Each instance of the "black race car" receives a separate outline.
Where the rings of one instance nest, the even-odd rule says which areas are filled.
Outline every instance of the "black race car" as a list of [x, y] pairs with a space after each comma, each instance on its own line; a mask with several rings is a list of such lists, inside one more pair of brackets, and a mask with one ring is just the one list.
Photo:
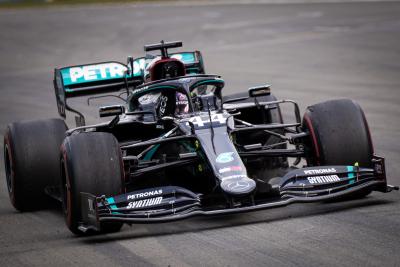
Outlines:
[[[277, 207], [297, 202], [313, 202], [334, 199], [346, 199], [364, 197], [372, 191], [388, 192], [399, 188], [387, 185], [383, 158], [375, 155], [367, 122], [363, 112], [358, 104], [348, 99], [332, 100], [308, 107], [302, 119], [297, 102], [289, 100], [278, 100], [273, 96], [269, 84], [251, 88], [246, 92], [232, 95], [223, 94], [224, 82], [220, 76], [204, 74], [204, 65], [199, 51], [168, 54], [168, 49], [181, 46], [181, 42], [161, 43], [144, 47], [146, 51], [160, 50], [162, 55], [136, 59], [128, 58], [128, 63], [109, 62], [56, 69], [54, 83], [59, 113], [65, 119], [66, 110], [76, 113], [77, 127], [69, 130], [63, 120], [59, 119], [12, 123], [8, 126], [4, 139], [5, 170], [10, 198], [15, 208], [22, 211], [46, 207], [46, 197], [50, 196], [62, 202], [67, 225], [74, 234], [82, 234], [93, 231], [108, 232], [118, 231], [124, 222], [129, 224], [172, 221], [200, 215], [212, 215], [245, 212]], [[71, 97], [110, 93], [121, 93], [117, 97], [125, 99], [127, 104], [100, 107], [100, 117], [112, 117], [111, 121], [86, 126], [83, 115], [69, 106], [66, 100]], [[293, 105], [295, 121], [284, 123], [281, 112], [282, 105]]]

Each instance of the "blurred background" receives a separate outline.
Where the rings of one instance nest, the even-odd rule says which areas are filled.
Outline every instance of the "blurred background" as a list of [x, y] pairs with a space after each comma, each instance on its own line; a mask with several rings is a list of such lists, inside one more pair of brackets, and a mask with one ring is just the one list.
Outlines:
[[[207, 73], [221, 75], [226, 81], [225, 94], [245, 91], [249, 87], [267, 83], [272, 84], [272, 92], [279, 98], [297, 100], [303, 112], [308, 105], [334, 98], [350, 98], [360, 103], [368, 119], [377, 154], [387, 157], [388, 182], [399, 185], [400, 137], [400, 1], [308, 0], [125, 1], [78, 0], [15, 1], [0, 0], [0, 134], [4, 133], [7, 124], [16, 121], [58, 117], [52, 79], [55, 67], [115, 60], [125, 63], [127, 56], [139, 57], [144, 55], [143, 45], [163, 41], [183, 40], [183, 51], [200, 50], [203, 54]], [[286, 208], [225, 217], [198, 219], [159, 225], [143, 225], [125, 226], [121, 233], [99, 237], [76, 238], [66, 229], [60, 209], [21, 214], [13, 209], [8, 198], [1, 156], [0, 163], [0, 266], [26, 265], [31, 266], [57, 265], [188, 266], [319, 266], [323, 265], [360, 266], [395, 266], [399, 264], [400, 232], [399, 192], [386, 195], [375, 193], [365, 199], [343, 203], [296, 205]], [[73, 105], [88, 114], [88, 122], [96, 122], [98, 118], [96, 105], [89, 108], [83, 100], [78, 100]], [[74, 117], [66, 115], [69, 126], [74, 127]]]

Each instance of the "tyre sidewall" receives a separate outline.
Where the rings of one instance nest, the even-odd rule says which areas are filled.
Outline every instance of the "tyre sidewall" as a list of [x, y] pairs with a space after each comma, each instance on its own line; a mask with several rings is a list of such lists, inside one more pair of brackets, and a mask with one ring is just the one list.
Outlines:
[[[16, 209], [23, 211], [40, 209], [46, 207], [49, 199], [44, 193], [46, 186], [56, 186], [59, 179], [59, 159], [57, 155], [67, 127], [63, 121], [59, 119], [52, 119], [48, 120], [44, 120], [13, 123], [8, 126], [4, 138], [4, 151], [7, 155], [11, 168], [10, 174], [11, 186], [8, 190], [11, 202]], [[5, 154], [5, 160], [7, 159]]]
[[[106, 133], [95, 132], [93, 133], [82, 133], [66, 138], [61, 148], [62, 168], [64, 168], [64, 179], [61, 185], [67, 188], [63, 190], [63, 206], [67, 227], [74, 233], [79, 235], [84, 234], [78, 229], [81, 219], [81, 192], [89, 193], [98, 196], [103, 195], [110, 196], [122, 193], [123, 176], [122, 165], [122, 159], [117, 140], [112, 134]], [[113, 158], [112, 162], [107, 159]]]
[[357, 162], [363, 167], [371, 167], [371, 161], [373, 154], [373, 147], [368, 125], [361, 107], [356, 103], [348, 99], [340, 99], [325, 102], [308, 107], [303, 118], [303, 127], [309, 131], [310, 137], [307, 143], [311, 152], [308, 158], [308, 162], [313, 165], [353, 165]]

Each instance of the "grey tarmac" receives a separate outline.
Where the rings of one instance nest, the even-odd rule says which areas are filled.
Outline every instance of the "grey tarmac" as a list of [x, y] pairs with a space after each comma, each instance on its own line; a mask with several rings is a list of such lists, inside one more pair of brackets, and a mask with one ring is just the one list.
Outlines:
[[[218, 4], [133, 4], [35, 9], [0, 10], [0, 135], [4, 133], [7, 124], [15, 121], [57, 117], [56, 103], [52, 86], [53, 67], [112, 60], [125, 62], [127, 55], [142, 56], [144, 44], [167, 40], [183, 40], [185, 50], [200, 49], [203, 53], [207, 72], [222, 75], [226, 82], [225, 93], [235, 93], [260, 84], [270, 83], [275, 96], [299, 101], [302, 111], [309, 105], [329, 99], [348, 97], [360, 103], [369, 122], [377, 154], [387, 157], [388, 182], [400, 186], [400, 44], [400, 2], [315, 3], [285, 4], [245, 3], [241, 1], [235, 4], [222, 3]], [[195, 218], [184, 221], [162, 224], [124, 226], [120, 233], [80, 238], [73, 236], [65, 226], [62, 214], [57, 204], [49, 210], [26, 213], [19, 213], [13, 209], [8, 198], [1, 154], [0, 163], [0, 266], [267, 266], [400, 266], [400, 193], [383, 194], [375, 193], [362, 200], [334, 203], [298, 204], [279, 209], [211, 218]], [[89, 122], [97, 122], [97, 107], [87, 107], [84, 101], [77, 100], [75, 106], [87, 113]], [[68, 116], [69, 125], [73, 126], [73, 116]]]

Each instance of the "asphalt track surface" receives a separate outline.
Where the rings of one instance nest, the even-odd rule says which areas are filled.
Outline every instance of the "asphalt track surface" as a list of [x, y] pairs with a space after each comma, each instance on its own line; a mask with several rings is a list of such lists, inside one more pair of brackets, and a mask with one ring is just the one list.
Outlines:
[[[238, 92], [252, 86], [270, 82], [276, 97], [298, 100], [303, 111], [308, 105], [329, 99], [347, 97], [358, 101], [364, 109], [369, 122], [377, 153], [386, 157], [388, 178], [391, 184], [400, 184], [400, 105], [400, 3], [382, 3], [371, 3], [208, 5], [141, 5], [91, 6], [76, 8], [33, 9], [0, 11], [0, 133], [3, 134], [7, 124], [14, 121], [57, 117], [56, 105], [52, 85], [52, 69], [56, 66], [111, 60], [125, 61], [126, 55], [141, 56], [143, 44], [165, 40], [183, 40], [185, 49], [202, 49], [208, 72], [220, 74], [226, 79], [225, 92]], [[67, 230], [60, 210], [56, 204], [54, 209], [29, 213], [20, 213], [14, 210], [8, 199], [3, 167], [1, 162], [0, 181], [0, 266], [149, 266], [348, 266], [400, 266], [400, 193], [374, 193], [365, 199], [348, 202], [321, 204], [298, 204], [278, 209], [214, 218], [195, 218], [184, 221], [162, 224], [124, 226], [120, 233], [101, 236], [77, 238]], [[95, 109], [89, 109], [81, 101], [77, 106], [89, 113], [89, 122], [96, 121]]]

